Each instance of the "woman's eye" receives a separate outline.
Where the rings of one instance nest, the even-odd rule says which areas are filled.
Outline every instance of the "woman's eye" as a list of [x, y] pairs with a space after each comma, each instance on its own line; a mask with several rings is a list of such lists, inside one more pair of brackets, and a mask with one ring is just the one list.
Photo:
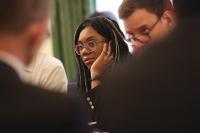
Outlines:
[[90, 47], [94, 47], [96, 45], [95, 42], [88, 42], [88, 46]]
[[78, 45], [77, 48], [78, 50], [82, 50], [83, 48], [83, 46], [82, 45]]

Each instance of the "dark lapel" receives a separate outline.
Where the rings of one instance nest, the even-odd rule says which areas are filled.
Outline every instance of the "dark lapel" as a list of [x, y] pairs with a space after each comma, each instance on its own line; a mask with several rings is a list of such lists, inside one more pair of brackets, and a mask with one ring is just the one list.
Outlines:
[[1, 84], [5, 84], [7, 83], [11, 84], [15, 82], [21, 82], [20, 79], [20, 78], [13, 68], [8, 65], [5, 63], [1, 61], [0, 60], [0, 87], [2, 86]]

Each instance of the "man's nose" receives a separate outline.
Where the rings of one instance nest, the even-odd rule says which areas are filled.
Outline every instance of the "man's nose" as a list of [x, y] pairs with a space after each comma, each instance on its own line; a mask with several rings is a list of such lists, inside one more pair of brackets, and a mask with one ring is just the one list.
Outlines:
[[139, 40], [135, 40], [132, 46], [133, 46], [133, 50], [135, 54], [136, 53], [145, 45], [146, 45], [146, 43]]
[[145, 44], [146, 44], [150, 42], [150, 38], [146, 36], [138, 35], [134, 37], [134, 41], [133, 46], [134, 44], [134, 43]]

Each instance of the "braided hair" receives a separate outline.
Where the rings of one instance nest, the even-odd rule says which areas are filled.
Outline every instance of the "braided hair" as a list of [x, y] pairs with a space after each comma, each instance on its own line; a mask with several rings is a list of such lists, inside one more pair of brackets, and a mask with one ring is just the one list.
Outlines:
[[[127, 43], [123, 40], [125, 40], [125, 37], [123, 33], [120, 29], [116, 21], [100, 16], [96, 17], [87, 19], [79, 25], [76, 31], [74, 38], [74, 44], [76, 45], [78, 41], [81, 31], [85, 29], [86, 27], [90, 26], [98, 33], [103, 36], [107, 40], [112, 42], [111, 45], [111, 50], [113, 54], [114, 60], [114, 61], [113, 65], [117, 64], [121, 62], [127, 58], [130, 54], [129, 52]], [[78, 62], [79, 75], [78, 88], [82, 90], [80, 91], [87, 92], [91, 87], [91, 80], [90, 71], [86, 66], [82, 60], [80, 56], [81, 55], [76, 54], [77, 64]]]

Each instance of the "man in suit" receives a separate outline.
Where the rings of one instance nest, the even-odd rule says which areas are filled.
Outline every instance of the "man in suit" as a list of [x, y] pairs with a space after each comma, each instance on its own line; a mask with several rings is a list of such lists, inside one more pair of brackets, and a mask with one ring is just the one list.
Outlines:
[[38, 50], [47, 30], [51, 7], [52, 0], [1, 0], [0, 3], [0, 86], [1, 90], [0, 103], [0, 132], [8, 132], [12, 131], [17, 132], [57, 132], [82, 133], [87, 131], [87, 122], [83, 115], [84, 111], [83, 106], [76, 97], [75, 95], [60, 94], [52, 92], [48, 92], [42, 89], [26, 84], [21, 81], [21, 77], [23, 76], [24, 66], [29, 64]]
[[99, 106], [101, 106], [101, 117], [99, 121], [99, 125], [108, 131], [118, 133], [118, 132], [155, 133], [164, 133], [193, 132], [200, 132], [199, 123], [200, 113], [200, 88], [199, 80], [200, 74], [200, 51], [199, 53], [200, 46], [198, 38], [200, 38], [199, 29], [200, 31], [200, 3], [194, 0], [175, 0], [173, 4], [177, 7], [179, 19], [176, 30], [167, 38], [156, 44], [147, 47], [135, 58], [124, 66], [121, 66], [106, 78], [102, 87], [101, 100], [99, 100]]

